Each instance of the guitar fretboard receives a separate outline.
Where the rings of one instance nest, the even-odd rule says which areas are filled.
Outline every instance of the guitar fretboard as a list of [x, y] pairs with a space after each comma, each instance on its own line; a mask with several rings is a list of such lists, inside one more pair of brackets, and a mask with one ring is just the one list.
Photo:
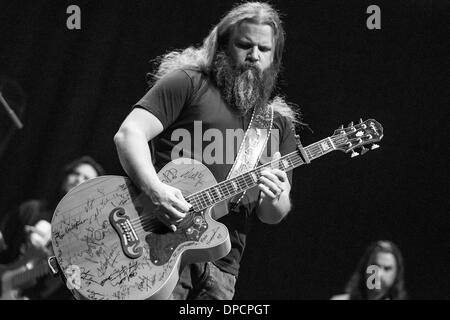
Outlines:
[[41, 260], [43, 261], [40, 261], [35, 265], [30, 266], [29, 269], [25, 270], [22, 272], [15, 275], [12, 280], [12, 283], [14, 287], [18, 287], [31, 281], [34, 280], [38, 279], [47, 274], [50, 274], [50, 270], [45, 260]]
[[[260, 166], [252, 170], [245, 173], [224, 181], [206, 189], [190, 195], [186, 199], [193, 207], [193, 211], [200, 211], [212, 206], [220, 202], [228, 199], [258, 185], [263, 170], [267, 168], [276, 168], [286, 172], [295, 168], [305, 163], [302, 158], [299, 149], [278, 159]], [[345, 143], [346, 139], [345, 135], [336, 135], [338, 136], [329, 137], [303, 148], [307, 162], [311, 161], [336, 149], [336, 143]]]

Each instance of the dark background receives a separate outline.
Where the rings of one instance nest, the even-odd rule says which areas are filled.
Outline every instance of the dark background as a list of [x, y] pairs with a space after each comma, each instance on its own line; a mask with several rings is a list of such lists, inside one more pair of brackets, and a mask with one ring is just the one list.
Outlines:
[[[292, 196], [295, 208], [285, 221], [276, 226], [256, 225], [252, 228], [237, 287], [236, 299], [328, 299], [334, 294], [340, 293], [367, 245], [374, 240], [389, 239], [398, 244], [405, 258], [407, 288], [413, 299], [450, 299], [449, 250], [449, 207], [447, 167], [448, 97], [450, 6], [448, 1], [311, 1], [271, 1], [283, 13], [287, 35], [280, 89], [290, 101], [300, 105], [304, 120], [314, 131], [299, 131], [305, 146], [330, 135], [341, 124], [372, 118], [383, 124], [384, 136], [378, 149], [356, 158], [340, 152], [334, 152], [295, 170]], [[124, 175], [113, 144], [113, 136], [131, 107], [146, 91], [145, 74], [151, 67], [149, 60], [167, 51], [200, 43], [225, 12], [231, 8], [233, 1], [10, 1], [0, 2], [0, 74], [16, 81], [26, 93], [26, 109], [21, 117], [25, 128], [16, 131], [0, 158], [0, 215], [27, 199], [51, 197], [56, 187], [58, 171], [62, 165], [85, 153], [91, 155], [103, 165], [109, 174]], [[81, 30], [68, 30], [66, 7], [75, 3], [81, 7]], [[381, 8], [381, 30], [367, 30], [367, 6], [375, 4]], [[2, 135], [10, 129], [11, 123], [0, 107]]]

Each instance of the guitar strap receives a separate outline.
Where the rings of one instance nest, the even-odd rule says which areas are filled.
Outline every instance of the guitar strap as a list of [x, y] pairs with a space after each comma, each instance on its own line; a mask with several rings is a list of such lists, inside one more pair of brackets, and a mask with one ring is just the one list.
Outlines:
[[[253, 112], [251, 120], [245, 134], [234, 163], [227, 177], [227, 180], [254, 169], [257, 165], [266, 145], [272, 129], [273, 121], [273, 108], [271, 104], [266, 108], [255, 108]], [[240, 196], [238, 200], [234, 205], [235, 206], [240, 202], [245, 194], [245, 190]]]

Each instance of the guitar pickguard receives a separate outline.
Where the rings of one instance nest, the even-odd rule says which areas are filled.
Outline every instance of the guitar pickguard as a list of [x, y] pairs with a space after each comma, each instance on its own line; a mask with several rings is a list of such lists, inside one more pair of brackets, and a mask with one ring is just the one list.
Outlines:
[[208, 224], [205, 219], [203, 212], [194, 212], [187, 218], [189, 223], [181, 223], [176, 232], [169, 232], [165, 234], [161, 234], [149, 233], [145, 239], [149, 246], [150, 250], [150, 258], [152, 263], [156, 265], [163, 265], [168, 262], [174, 251], [179, 245], [185, 242], [196, 242], [200, 240], [202, 236], [208, 228]]

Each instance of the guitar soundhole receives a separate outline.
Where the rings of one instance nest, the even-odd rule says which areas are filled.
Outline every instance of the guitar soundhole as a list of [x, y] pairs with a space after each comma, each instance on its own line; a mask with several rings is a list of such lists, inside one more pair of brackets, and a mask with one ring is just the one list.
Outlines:
[[147, 226], [144, 227], [144, 231], [153, 233], [161, 235], [164, 234], [171, 232], [172, 232], [172, 230], [158, 219], [152, 219], [151, 224]]
[[[144, 231], [153, 233], [158, 234], [164, 234], [173, 232], [171, 228], [164, 224], [162, 221], [155, 217], [150, 218], [143, 216], [141, 219], [141, 223], [143, 227]], [[175, 224], [177, 228], [187, 229], [189, 225], [193, 223], [194, 215], [195, 217], [195, 212], [191, 209], [186, 216], [186, 217], [179, 222]]]

